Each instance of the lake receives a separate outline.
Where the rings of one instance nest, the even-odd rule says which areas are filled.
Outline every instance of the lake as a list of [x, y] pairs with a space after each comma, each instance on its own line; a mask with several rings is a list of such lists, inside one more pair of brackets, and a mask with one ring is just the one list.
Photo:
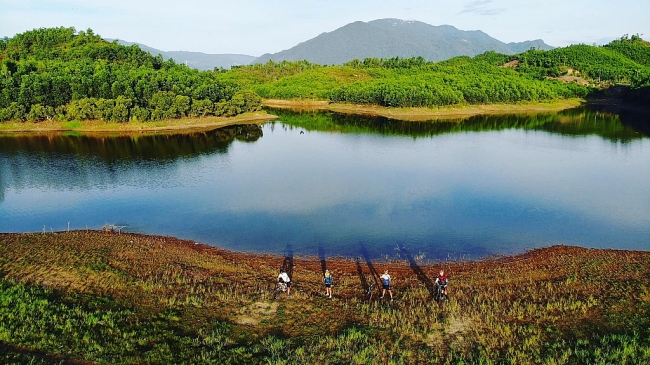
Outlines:
[[0, 232], [47, 232], [70, 229], [100, 229], [106, 225], [125, 226], [124, 231], [175, 236], [232, 250], [283, 254], [403, 259], [407, 254], [423, 261], [478, 259], [493, 255], [520, 253], [533, 248], [562, 244], [586, 247], [643, 250], [650, 250], [650, 140], [647, 116], [615, 113], [584, 107], [556, 113], [473, 117], [462, 121], [408, 122], [324, 112], [297, 112], [270, 110], [281, 118], [262, 125], [244, 125], [185, 135], [104, 136], [96, 137], [80, 135], [0, 136]]

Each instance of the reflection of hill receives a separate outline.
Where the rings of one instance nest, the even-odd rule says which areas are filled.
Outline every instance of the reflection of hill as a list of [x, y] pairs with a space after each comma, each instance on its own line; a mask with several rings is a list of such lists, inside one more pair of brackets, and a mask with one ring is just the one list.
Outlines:
[[236, 125], [205, 132], [168, 135], [126, 136], [49, 135], [21, 136], [17, 137], [7, 136], [0, 136], [0, 154], [12, 155], [22, 153], [33, 154], [66, 155], [70, 154], [98, 158], [109, 164], [119, 162], [155, 160], [159, 162], [198, 156], [202, 154], [225, 153], [233, 140], [254, 141], [262, 137], [262, 128], [258, 125], [250, 125]]
[[194, 158], [202, 155], [226, 152], [229, 146], [234, 140], [247, 141], [255, 141], [262, 136], [262, 129], [258, 124], [230, 126], [206, 132], [176, 135], [123, 136], [109, 137], [66, 135], [0, 136], [0, 203], [4, 198], [5, 189], [11, 186], [19, 187], [36, 186], [55, 186], [66, 189], [100, 186], [108, 184], [133, 182], [136, 186], [141, 179], [157, 179], [164, 181], [164, 169], [159, 168], [166, 165], [173, 166], [176, 160]]
[[540, 130], [558, 134], [579, 136], [584, 135], [597, 135], [609, 140], [625, 142], [644, 137], [644, 134], [639, 133], [631, 127], [635, 124], [630, 121], [622, 123], [622, 116], [595, 110], [585, 107], [581, 107], [554, 113], [545, 113], [528, 115], [520, 114], [494, 115], [483, 115], [471, 117], [460, 121], [415, 122], [394, 120], [383, 117], [373, 117], [327, 112], [298, 112], [281, 109], [270, 109], [271, 113], [280, 116], [279, 121], [285, 124], [310, 130], [349, 133], [367, 133], [387, 135], [402, 135], [416, 137], [426, 137], [449, 133], [491, 131], [511, 129]]
[[7, 188], [5, 180], [7, 179], [7, 177], [4, 172], [2, 167], [4, 164], [1, 158], [0, 160], [0, 203], [4, 202], [5, 193], [5, 189]]

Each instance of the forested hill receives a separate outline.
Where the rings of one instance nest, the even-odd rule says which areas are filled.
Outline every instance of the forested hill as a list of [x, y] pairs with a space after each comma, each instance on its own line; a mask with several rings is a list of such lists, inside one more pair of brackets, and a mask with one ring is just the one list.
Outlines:
[[41, 120], [45, 119], [74, 120], [92, 119], [125, 122], [132, 120], [156, 120], [189, 116], [232, 115], [259, 108], [261, 100], [255, 93], [241, 89], [237, 84], [219, 81], [214, 72], [201, 72], [176, 63], [171, 59], [165, 61], [161, 56], [155, 57], [135, 46], [126, 47], [115, 42], [107, 42], [90, 30], [77, 32], [74, 28], [39, 28], [0, 40], [0, 120]]
[[305, 61], [258, 64], [236, 67], [231, 70], [199, 71], [145, 52], [135, 45], [126, 47], [115, 42], [107, 42], [90, 30], [76, 32], [74, 28], [61, 27], [29, 31], [0, 41], [0, 121], [57, 119], [65, 121], [94, 120], [128, 122], [187, 117], [229, 116], [260, 108], [261, 97], [281, 99], [317, 99], [338, 102], [396, 107], [430, 107], [473, 104], [533, 102], [586, 96], [593, 91], [615, 85], [628, 89], [625, 97], [650, 104], [650, 44], [637, 36], [625, 36], [604, 46], [575, 45], [546, 51], [534, 49], [513, 55], [489, 51], [473, 57], [462, 56], [439, 62], [429, 62], [422, 57], [408, 58], [377, 58], [355, 59], [343, 65], [323, 66]]
[[258, 64], [240, 67], [219, 75], [220, 79], [234, 82], [252, 89], [264, 98], [287, 99], [328, 99], [333, 102], [343, 102], [378, 105], [390, 107], [432, 107], [450, 105], [501, 103], [511, 103], [523, 101], [543, 101], [586, 96], [593, 91], [618, 85], [628, 90], [626, 97], [640, 101], [649, 101], [650, 87], [650, 44], [637, 36], [625, 36], [605, 46], [575, 45], [546, 51], [533, 49], [513, 56], [490, 51], [473, 57], [458, 57], [440, 62], [428, 62], [423, 57], [403, 59], [399, 58], [354, 60], [343, 65], [325, 67], [305, 61]]
[[312, 39], [301, 43], [290, 49], [273, 54], [264, 54], [253, 63], [265, 63], [272, 60], [277, 62], [287, 60], [291, 61], [304, 60], [318, 64], [339, 65], [354, 59], [398, 57], [402, 58], [421, 57], [428, 61], [439, 61], [462, 55], [473, 56], [490, 50], [506, 54], [512, 54], [526, 51], [532, 47], [545, 50], [554, 48], [539, 40], [505, 44], [481, 31], [463, 31], [449, 25], [435, 26], [416, 21], [407, 21], [396, 19], [380, 19], [365, 23], [360, 21], [349, 24], [331, 32], [322, 34]]

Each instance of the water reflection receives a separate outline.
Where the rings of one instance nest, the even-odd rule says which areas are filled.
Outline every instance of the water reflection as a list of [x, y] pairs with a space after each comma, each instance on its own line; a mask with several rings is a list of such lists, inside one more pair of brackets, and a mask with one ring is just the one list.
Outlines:
[[97, 158], [107, 164], [154, 160], [161, 163], [182, 158], [191, 158], [203, 154], [226, 153], [229, 145], [235, 140], [249, 142], [254, 142], [263, 136], [262, 128], [256, 124], [230, 126], [209, 131], [180, 134], [158, 134], [139, 136], [126, 135], [120, 136], [65, 134], [11, 136], [13, 135], [0, 135], [0, 154], [7, 156], [13, 156], [18, 154], [58, 156], [74, 155], [80, 157], [88, 157]]
[[[615, 114], [604, 108], [595, 108], [588, 105], [563, 111], [533, 114], [483, 115], [474, 116], [461, 120], [445, 120], [426, 122], [401, 121], [377, 116], [373, 117], [322, 111], [299, 112], [282, 109], [267, 108], [269, 112], [279, 116], [283, 124], [315, 131], [393, 135], [402, 135], [414, 137], [429, 137], [450, 133], [497, 131], [509, 129], [537, 130], [566, 135], [584, 136], [596, 135], [615, 142], [627, 142], [639, 139], [650, 134], [643, 126], [649, 126], [648, 117], [638, 113]], [[621, 119], [624, 114], [626, 122]]]
[[478, 258], [494, 254], [520, 252], [530, 248], [562, 243], [593, 247], [646, 249], [650, 238], [650, 168], [650, 139], [623, 124], [618, 115], [576, 109], [556, 114], [528, 116], [476, 117], [463, 122], [414, 123], [327, 113], [281, 113], [279, 121], [261, 126], [237, 126], [203, 133], [174, 136], [109, 137], [67, 136], [0, 137], [0, 231], [32, 231], [65, 229], [69, 221], [72, 228], [100, 228], [105, 224], [127, 225], [127, 231], [177, 236], [236, 250], [271, 252], [288, 257], [304, 254], [318, 256], [324, 268], [331, 255], [362, 256], [366, 262], [386, 257], [407, 259], [414, 269], [423, 259]]
[[255, 142], [264, 135], [261, 126], [255, 124], [231, 126], [205, 132], [169, 135], [121, 136], [95, 136], [68, 134], [6, 136], [0, 136], [0, 202], [4, 199], [5, 191], [10, 185], [15, 188], [38, 187], [46, 187], [50, 189], [72, 189], [79, 188], [90, 189], [114, 185], [142, 183], [142, 178], [149, 174], [157, 176], [161, 170], [174, 169], [179, 160], [195, 159], [203, 155], [226, 154], [229, 147], [234, 141]]

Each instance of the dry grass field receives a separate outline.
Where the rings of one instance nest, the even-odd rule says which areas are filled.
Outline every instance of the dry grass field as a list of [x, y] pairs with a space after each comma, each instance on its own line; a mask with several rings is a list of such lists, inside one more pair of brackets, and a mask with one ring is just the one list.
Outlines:
[[[514, 257], [497, 257], [478, 261], [422, 263], [415, 254], [402, 250], [403, 261], [374, 261], [364, 258], [289, 257], [233, 252], [177, 238], [92, 231], [46, 233], [0, 234], [0, 361], [7, 363], [315, 363], [396, 364], [419, 363], [547, 364], [618, 363], [638, 364], [650, 362], [650, 252], [603, 250], [558, 246], [534, 250]], [[292, 295], [272, 298], [274, 283], [281, 266], [288, 270], [293, 280]], [[435, 302], [433, 281], [441, 267], [450, 275], [449, 301]], [[386, 269], [393, 276], [394, 301], [380, 298], [378, 276]], [[326, 298], [321, 275], [326, 267], [334, 276], [333, 299]]]

